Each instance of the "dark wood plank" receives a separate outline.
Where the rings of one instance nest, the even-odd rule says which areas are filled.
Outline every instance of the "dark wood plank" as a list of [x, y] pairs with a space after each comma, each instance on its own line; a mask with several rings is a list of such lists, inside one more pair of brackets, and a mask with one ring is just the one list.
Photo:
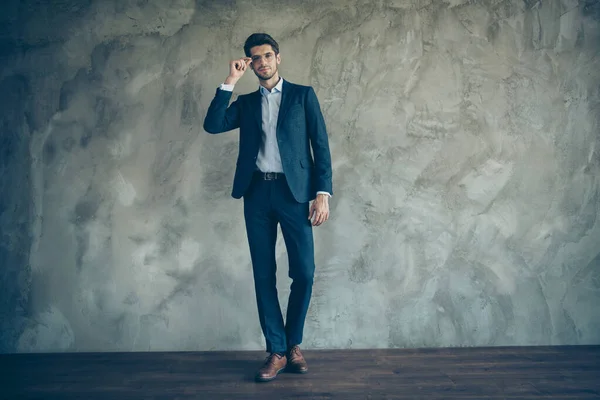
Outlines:
[[282, 374], [273, 382], [259, 385], [253, 381], [254, 372], [266, 354], [262, 352], [167, 352], [101, 353], [13, 354], [0, 355], [1, 399], [188, 399], [479, 399], [600, 399], [600, 346], [548, 346], [544, 347], [504, 347], [482, 348], [337, 350], [304, 351], [310, 367], [308, 375]]

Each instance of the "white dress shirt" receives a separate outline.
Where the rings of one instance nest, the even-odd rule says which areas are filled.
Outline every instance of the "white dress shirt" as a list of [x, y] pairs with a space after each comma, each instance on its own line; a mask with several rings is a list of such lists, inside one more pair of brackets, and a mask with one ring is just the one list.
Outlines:
[[[276, 134], [276, 130], [279, 111], [282, 96], [283, 78], [280, 77], [278, 83], [271, 91], [260, 85], [262, 117], [262, 139], [257, 158], [256, 165], [259, 170], [263, 172], [275, 172], [282, 173], [283, 169]], [[224, 83], [220, 85], [220, 90], [233, 91], [234, 85]], [[328, 192], [320, 191], [316, 194], [325, 194], [331, 196]]]

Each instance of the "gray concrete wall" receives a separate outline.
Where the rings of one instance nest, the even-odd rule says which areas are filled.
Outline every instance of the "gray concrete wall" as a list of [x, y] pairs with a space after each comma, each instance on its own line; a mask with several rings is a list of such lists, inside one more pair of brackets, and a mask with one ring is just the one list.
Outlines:
[[[242, 54], [242, 43], [251, 32], [267, 31], [281, 42], [282, 75], [292, 82], [314, 85], [328, 125], [334, 168], [334, 191], [331, 221], [316, 230], [316, 281], [305, 333], [305, 348], [326, 348], [519, 345], [600, 343], [600, 5], [598, 1], [421, 0], [269, 2], [245, 0], [230, 2], [178, 0], [116, 1], [63, 1], [50, 5], [12, 0], [5, 2], [0, 40], [2, 107], [0, 182], [2, 351], [68, 351], [262, 349], [241, 202], [229, 197], [237, 150], [237, 132], [210, 137], [202, 129], [202, 121], [215, 89], [228, 73], [227, 61]], [[278, 242], [280, 296], [284, 306], [289, 290], [285, 246]], [[248, 73], [236, 87], [237, 94], [256, 90], [258, 81]]]

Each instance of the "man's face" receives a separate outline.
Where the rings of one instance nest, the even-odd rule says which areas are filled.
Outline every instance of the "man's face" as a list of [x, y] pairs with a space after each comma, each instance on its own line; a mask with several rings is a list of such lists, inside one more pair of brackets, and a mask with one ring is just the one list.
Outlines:
[[267, 80], [272, 78], [276, 74], [278, 69], [277, 66], [281, 63], [280, 55], [275, 53], [271, 45], [266, 44], [264, 45], [252, 47], [250, 50], [252, 61], [251, 67], [258, 78], [262, 80]]

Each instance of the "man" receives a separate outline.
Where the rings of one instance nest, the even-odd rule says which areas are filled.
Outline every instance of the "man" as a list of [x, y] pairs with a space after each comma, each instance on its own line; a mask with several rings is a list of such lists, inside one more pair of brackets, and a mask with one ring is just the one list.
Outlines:
[[[207, 132], [215, 134], [239, 128], [239, 148], [232, 194], [234, 198], [244, 198], [244, 214], [251, 257], [260, 324], [266, 341], [266, 349], [269, 354], [264, 364], [257, 372], [256, 381], [263, 382], [273, 380], [283, 370], [304, 374], [309, 370], [300, 350], [305, 320], [311, 296], [315, 266], [312, 227], [322, 225], [329, 217], [329, 198], [332, 193], [332, 168], [326, 127], [315, 92], [311, 87], [294, 84], [282, 79], [278, 70], [281, 60], [278, 43], [270, 36], [263, 33], [255, 33], [248, 37], [244, 46], [245, 58], [231, 61], [229, 75], [217, 90], [205, 117], [204, 128]], [[285, 241], [289, 263], [289, 275], [292, 280], [285, 325], [277, 295], [275, 246], [278, 222]], [[259, 90], [241, 96], [229, 106], [233, 88], [249, 67], [259, 79]]]

